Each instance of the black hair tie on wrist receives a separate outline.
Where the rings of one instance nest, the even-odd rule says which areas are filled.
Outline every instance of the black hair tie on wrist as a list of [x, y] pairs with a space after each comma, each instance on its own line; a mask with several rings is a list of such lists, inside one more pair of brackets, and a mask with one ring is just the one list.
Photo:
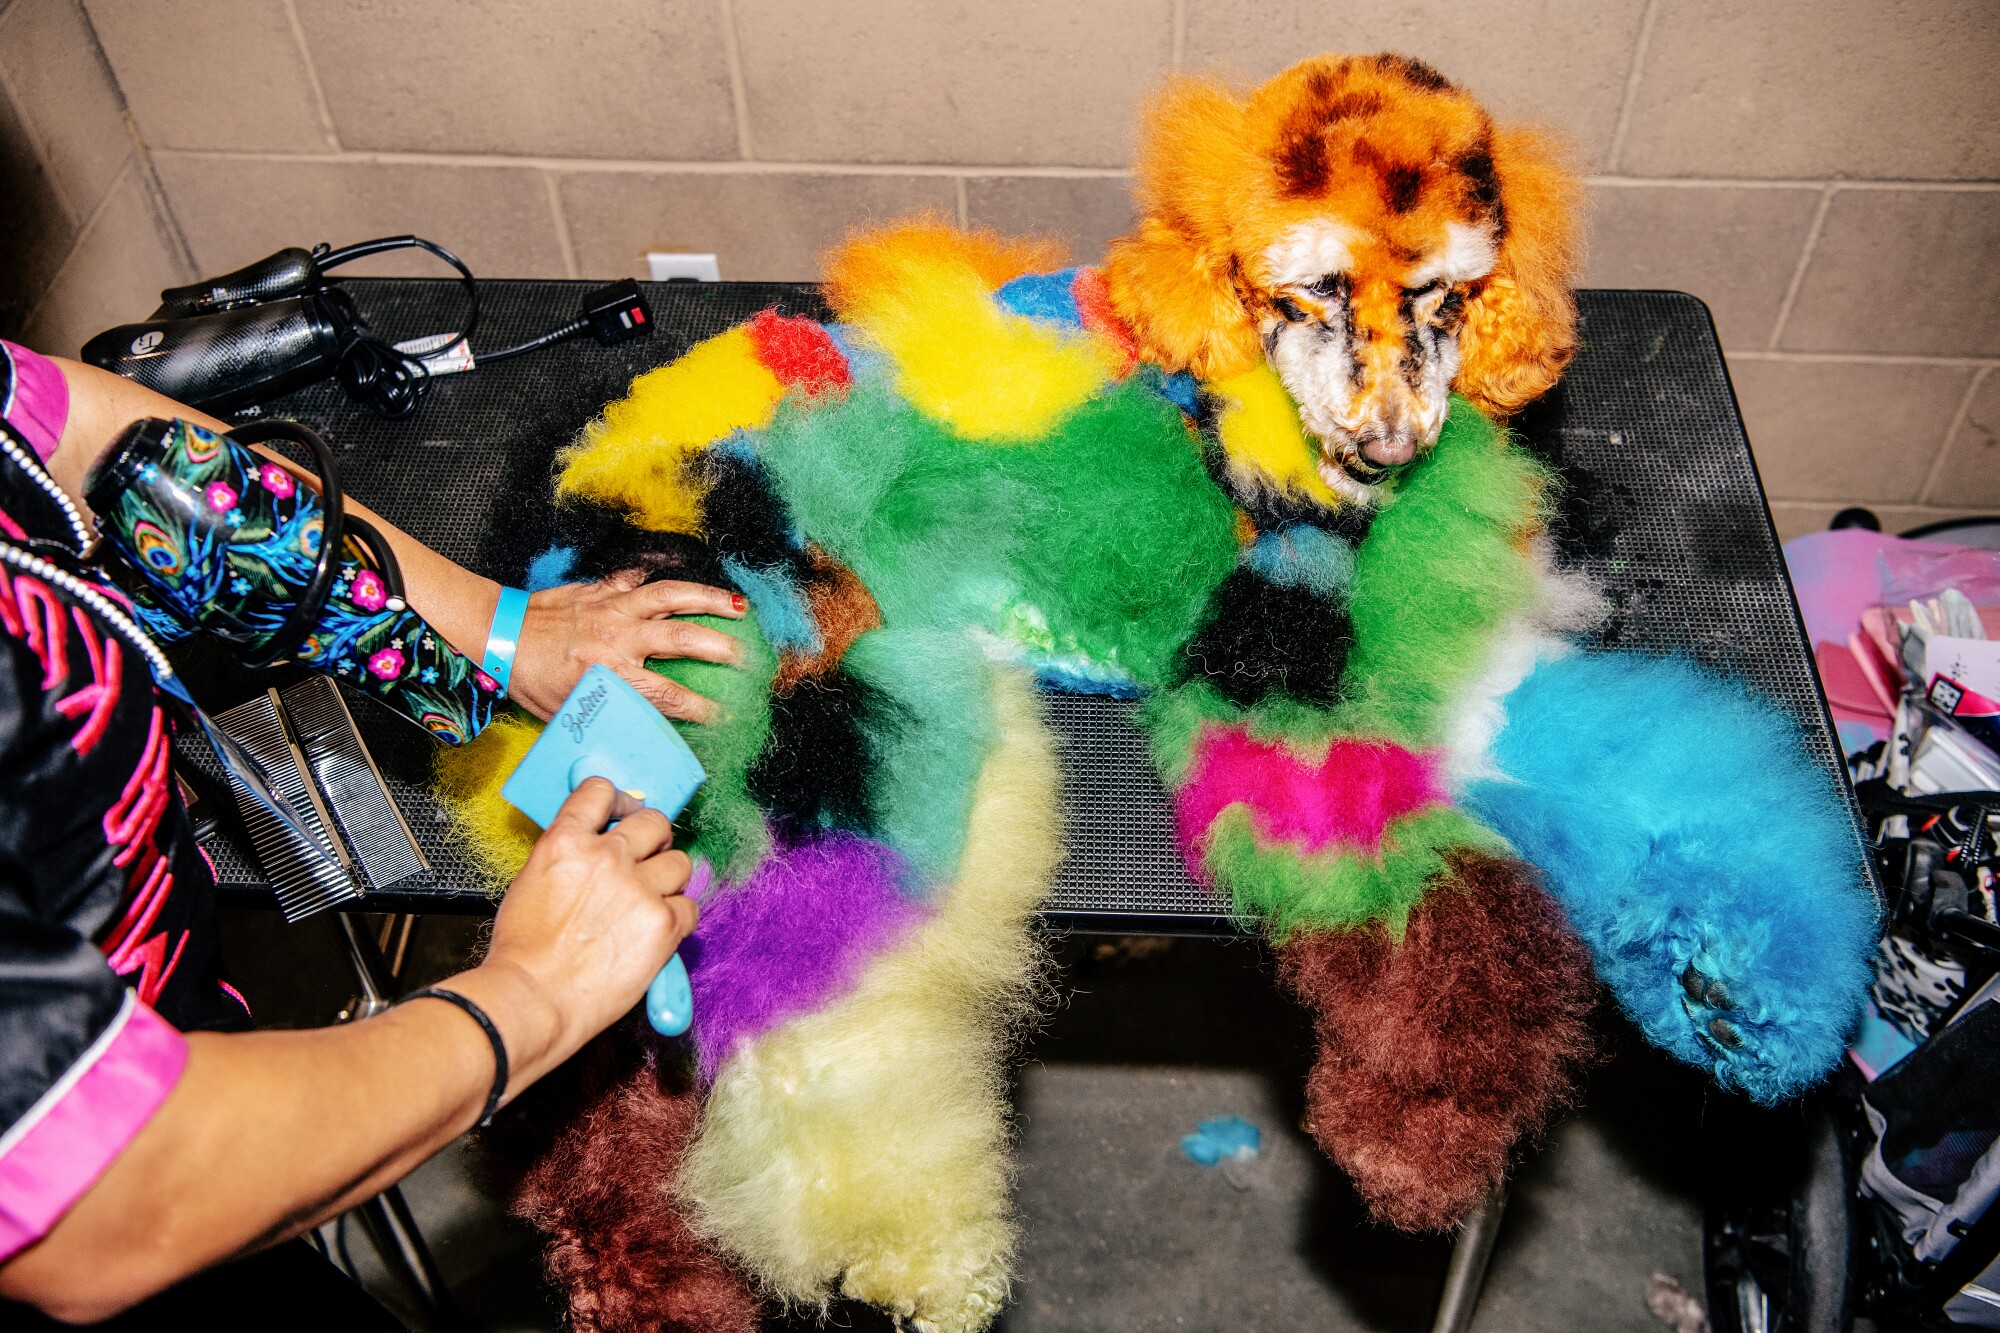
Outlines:
[[443, 1000], [461, 1009], [480, 1025], [488, 1040], [495, 1060], [495, 1076], [487, 1099], [475, 1128], [486, 1128], [499, 1109], [509, 1080], [509, 1061], [503, 1040], [495, 1024], [479, 1005], [461, 994], [439, 987], [427, 987], [404, 997], [398, 1004], [424, 998]]

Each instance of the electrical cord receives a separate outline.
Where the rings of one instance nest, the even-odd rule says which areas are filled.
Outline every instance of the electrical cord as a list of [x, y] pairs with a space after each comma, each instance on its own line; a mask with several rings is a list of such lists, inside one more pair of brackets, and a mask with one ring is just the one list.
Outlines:
[[[524, 342], [497, 351], [471, 354], [471, 339], [480, 317], [479, 284], [466, 265], [445, 248], [418, 236], [407, 235], [363, 242], [333, 250], [318, 246], [312, 256], [321, 272], [366, 256], [407, 248], [420, 248], [442, 259], [459, 273], [468, 295], [468, 314], [463, 328], [448, 344], [463, 344], [475, 365], [491, 365], [590, 331], [606, 345], [649, 334], [649, 316], [636, 284], [626, 280], [594, 291], [587, 296], [585, 314]], [[369, 330], [357, 315], [344, 322], [336, 372], [349, 393], [384, 417], [400, 417], [412, 411], [429, 386], [430, 370], [421, 358], [402, 351]]]
[[[336, 354], [336, 374], [350, 395], [382, 416], [395, 419], [413, 411], [429, 387], [430, 372], [421, 359], [399, 350], [356, 318], [341, 321], [341, 346]], [[468, 296], [468, 312], [463, 327], [452, 341], [469, 343], [479, 321], [480, 307], [477, 279], [456, 255], [434, 242], [410, 234], [362, 242], [336, 249], [315, 246], [312, 257], [320, 272], [372, 255], [404, 249], [424, 249], [457, 270]]]
[[590, 327], [590, 319], [579, 318], [549, 331], [531, 340], [500, 351], [478, 354], [476, 360], [479, 365], [488, 365], [547, 346], [575, 335]]

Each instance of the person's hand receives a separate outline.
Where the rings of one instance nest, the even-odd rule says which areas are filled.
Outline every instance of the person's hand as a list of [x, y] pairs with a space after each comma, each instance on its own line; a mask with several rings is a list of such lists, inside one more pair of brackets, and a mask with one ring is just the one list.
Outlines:
[[513, 1032], [501, 1027], [522, 1079], [532, 1080], [638, 1004], [655, 975], [696, 925], [699, 910], [682, 894], [692, 872], [688, 855], [672, 848], [673, 829], [664, 814], [642, 807], [603, 778], [589, 778], [572, 793], [538, 841], [499, 907], [486, 960], [467, 977], [487, 974], [520, 1017]]
[[701, 584], [668, 580], [643, 585], [641, 571], [627, 571], [594, 583], [571, 584], [531, 594], [508, 689], [508, 696], [542, 719], [551, 717], [587, 668], [600, 663], [614, 670], [668, 716], [695, 722], [714, 721], [720, 710], [712, 701], [645, 668], [647, 658], [689, 658], [732, 665], [741, 659], [737, 641], [712, 628], [671, 618], [699, 613], [737, 619], [745, 613], [742, 596]]

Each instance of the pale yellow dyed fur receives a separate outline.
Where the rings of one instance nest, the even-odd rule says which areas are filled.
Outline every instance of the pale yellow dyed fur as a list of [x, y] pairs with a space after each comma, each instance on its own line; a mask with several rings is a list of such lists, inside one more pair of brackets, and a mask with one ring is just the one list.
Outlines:
[[1044, 981], [1030, 923], [1060, 856], [1053, 747], [1024, 681], [1010, 676], [996, 681], [994, 704], [1002, 733], [978, 780], [960, 877], [935, 914], [903, 947], [876, 958], [854, 991], [825, 1009], [794, 1020], [748, 1045], [722, 1068], [676, 1187], [699, 1230], [740, 1262], [766, 1292], [790, 1303], [823, 1306], [836, 1292], [883, 1307], [923, 1333], [972, 1333], [989, 1325], [1006, 1301], [1014, 1236], [1004, 1060]]

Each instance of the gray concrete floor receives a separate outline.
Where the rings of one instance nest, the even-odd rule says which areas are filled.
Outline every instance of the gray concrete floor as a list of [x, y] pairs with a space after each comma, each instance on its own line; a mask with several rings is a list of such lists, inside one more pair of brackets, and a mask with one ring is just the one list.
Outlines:
[[[1113, 942], [1080, 938], [1058, 943], [1066, 1001], [1029, 1045], [1016, 1085], [1020, 1127], [1018, 1204], [1024, 1233], [1016, 1300], [999, 1325], [1003, 1333], [1117, 1333], [1158, 1330], [1315, 1330], [1393, 1333], [1427, 1330], [1450, 1248], [1446, 1238], [1407, 1236], [1368, 1224], [1353, 1191], [1297, 1128], [1311, 1040], [1302, 1013], [1274, 986], [1266, 953], [1253, 944], [1186, 941]], [[1603, 1020], [1609, 1058], [1591, 1073], [1583, 1104], [1522, 1160], [1474, 1327], [1480, 1333], [1578, 1329], [1658, 1333], [1643, 1298], [1656, 1269], [1700, 1291], [1700, 1122], [1722, 1099], [1693, 1075], [1646, 1048], [1615, 1016]], [[469, 1153], [455, 1144], [406, 1181], [405, 1192], [447, 1278], [482, 1330], [560, 1329], [559, 1306], [539, 1281], [535, 1239], [480, 1194]], [[320, 1022], [344, 1001], [346, 986], [330, 931], [274, 937], [267, 921], [236, 922], [231, 959], [264, 1022]], [[1262, 1128], [1265, 1152], [1249, 1168], [1203, 1169], [1180, 1156], [1178, 1140], [1203, 1118], [1234, 1112]], [[411, 948], [412, 985], [456, 969], [478, 925], [431, 918]], [[401, 1303], [356, 1228], [347, 1243], [360, 1277], [393, 1305]], [[840, 1309], [834, 1324], [854, 1330], [888, 1329], [872, 1311]], [[771, 1320], [772, 1333], [812, 1328], [810, 1322]]]

